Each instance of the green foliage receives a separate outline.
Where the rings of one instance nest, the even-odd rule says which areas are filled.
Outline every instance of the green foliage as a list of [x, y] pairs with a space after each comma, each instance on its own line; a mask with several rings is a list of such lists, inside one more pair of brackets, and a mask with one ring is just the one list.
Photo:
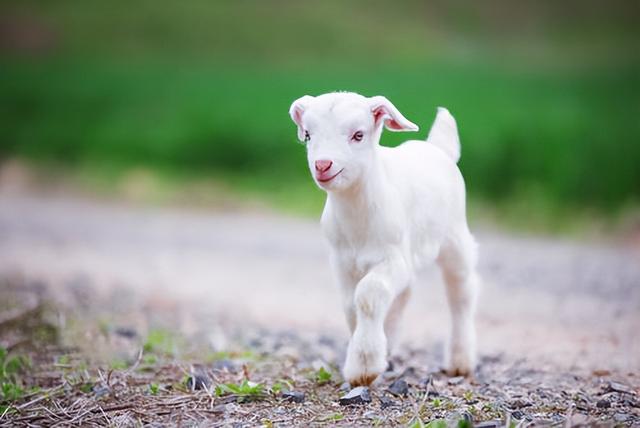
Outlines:
[[315, 380], [318, 385], [322, 385], [327, 383], [331, 381], [332, 377], [332, 373], [324, 368], [325, 367], [321, 367], [316, 371], [315, 376]]
[[156, 383], [153, 383], [149, 384], [149, 393], [152, 395], [157, 395], [159, 391], [159, 385]]
[[144, 364], [149, 365], [153, 365], [157, 363], [157, 358], [155, 355], [151, 354], [148, 354], [144, 355], [142, 360]]
[[292, 382], [288, 380], [284, 379], [280, 379], [272, 385], [271, 390], [272, 393], [277, 394], [283, 391], [284, 390], [293, 390], [294, 386]]
[[93, 391], [94, 383], [92, 382], [85, 382], [80, 385], [80, 389], [83, 393], [88, 394], [89, 394]]
[[160, 329], [155, 329], [150, 331], [143, 346], [144, 352], [148, 353], [152, 352], [169, 355], [175, 355], [177, 344], [177, 339], [174, 334], [166, 330]]
[[435, 399], [434, 397], [431, 403], [432, 407], [437, 408], [439, 408], [442, 404], [441, 400], [440, 399], [436, 397]]
[[245, 350], [241, 351], [219, 351], [213, 352], [208, 355], [206, 359], [208, 362], [212, 362], [220, 360], [233, 360], [237, 359], [249, 361], [256, 361], [260, 359], [260, 356], [254, 352], [250, 350]]
[[339, 421], [344, 419], [344, 415], [342, 413], [338, 412], [336, 412], [328, 415], [321, 420], [325, 422], [330, 421]]
[[473, 424], [470, 420], [464, 419], [460, 419], [457, 424], [457, 427], [460, 428], [473, 428]]
[[8, 401], [10, 402], [19, 399], [24, 393], [24, 389], [18, 385], [14, 383], [8, 382], [3, 382], [1, 385], [1, 393], [0, 398], [4, 401]]
[[[295, 131], [286, 114], [290, 102], [301, 94], [348, 88], [368, 94], [386, 93], [408, 117], [424, 129], [417, 137], [423, 137], [431, 124], [436, 105], [447, 105], [459, 121], [463, 147], [462, 167], [472, 196], [511, 205], [512, 201], [527, 201], [527, 209], [547, 209], [557, 203], [613, 210], [640, 198], [640, 170], [636, 167], [640, 154], [640, 126], [632, 114], [640, 108], [640, 87], [633, 70], [617, 73], [523, 75], [497, 69], [431, 64], [371, 72], [349, 70], [300, 73], [293, 70], [262, 70], [259, 76], [252, 71], [225, 65], [200, 65], [187, 72], [169, 67], [141, 66], [134, 72], [116, 67], [82, 66], [64, 67], [42, 64], [35, 68], [11, 65], [0, 68], [0, 97], [15, 108], [0, 112], [0, 122], [5, 136], [0, 151], [37, 160], [87, 167], [93, 175], [143, 166], [178, 175], [213, 176], [231, 184], [236, 189], [265, 194], [276, 204], [304, 206], [315, 212], [321, 206], [322, 194], [315, 191], [306, 167], [304, 148], [295, 144]], [[383, 143], [391, 146], [410, 136], [385, 133]], [[167, 89], [160, 98], [155, 91], [159, 87]]]
[[20, 382], [18, 375], [23, 371], [30, 367], [31, 363], [28, 357], [22, 355], [10, 356], [6, 348], [0, 347], [0, 403], [5, 403], [14, 401], [20, 398], [24, 395], [25, 391]]
[[62, 355], [57, 358], [57, 363], [61, 365], [67, 365], [69, 364], [71, 360], [69, 355]]
[[409, 428], [425, 428], [425, 425], [422, 420], [418, 417], [416, 417], [408, 424]]
[[124, 360], [117, 358], [113, 360], [112, 360], [110, 364], [110, 368], [116, 370], [124, 370], [128, 368], [129, 364]]
[[245, 379], [242, 383], [238, 384], [230, 383], [220, 384], [216, 386], [215, 391], [216, 396], [222, 396], [230, 394], [237, 396], [239, 402], [256, 400], [262, 398], [264, 395], [264, 385], [260, 383], [255, 383]]
[[448, 426], [446, 420], [442, 419], [436, 419], [431, 421], [425, 425], [424, 424], [425, 428], [447, 428]]
[[[383, 134], [383, 144], [392, 146], [407, 138], [425, 138], [438, 105], [448, 106], [458, 121], [462, 142], [462, 168], [471, 198], [497, 205], [525, 223], [534, 216], [557, 222], [558, 205], [573, 213], [579, 208], [609, 213], [640, 202], [640, 123], [636, 117], [640, 107], [640, 66], [636, 21], [619, 17], [633, 16], [631, 2], [606, 3], [587, 0], [588, 5], [567, 12], [552, 2], [500, 2], [500, 17], [481, 12], [481, 3], [465, 5], [464, 12], [456, 2], [406, 1], [402, 7], [378, 0], [307, 2], [287, 0], [276, 6], [257, 0], [238, 2], [197, 0], [188, 6], [144, 0], [128, 4], [98, 4], [76, 0], [45, 2], [29, 0], [11, 5], [11, 11], [39, 29], [38, 23], [46, 23], [44, 33], [56, 34], [44, 56], [3, 56], [0, 71], [0, 159], [17, 156], [43, 164], [77, 169], [108, 183], [125, 181], [129, 170], [149, 169], [165, 178], [163, 185], [192, 177], [221, 180], [234, 190], [263, 197], [281, 208], [318, 215], [323, 198], [308, 176], [304, 147], [295, 144], [295, 131], [287, 113], [291, 101], [300, 96], [344, 89], [388, 96], [408, 118], [421, 126], [419, 134]], [[544, 37], [519, 30], [517, 22], [526, 16], [525, 28], [543, 28]]]

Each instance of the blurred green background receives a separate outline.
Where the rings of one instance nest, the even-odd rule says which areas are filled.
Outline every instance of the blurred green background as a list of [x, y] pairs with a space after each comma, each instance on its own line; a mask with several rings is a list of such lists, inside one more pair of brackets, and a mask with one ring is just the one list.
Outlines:
[[633, 1], [451, 1], [223, 0], [167, 1], [28, 0], [0, 3], [0, 160], [21, 159], [33, 165], [65, 173], [73, 171], [95, 183], [111, 183], [133, 171], [143, 170], [168, 186], [202, 180], [214, 180], [242, 197], [256, 197], [278, 208], [318, 216], [324, 197], [314, 186], [306, 168], [304, 148], [296, 144], [295, 129], [287, 114], [290, 103], [300, 95], [340, 90], [387, 96], [408, 118], [421, 126], [420, 134], [384, 134], [383, 145], [394, 145], [408, 138], [425, 138], [438, 105], [447, 106], [458, 120], [463, 148], [461, 167], [466, 178], [473, 208], [524, 227], [563, 228], [589, 216], [613, 222], [638, 208], [640, 192], [640, 3]]

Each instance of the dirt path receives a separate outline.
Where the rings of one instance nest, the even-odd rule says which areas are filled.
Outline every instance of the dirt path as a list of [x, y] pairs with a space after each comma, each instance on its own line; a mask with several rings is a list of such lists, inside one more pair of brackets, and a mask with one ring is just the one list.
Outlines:
[[[45, 278], [57, 287], [79, 289], [86, 287], [99, 298], [115, 291], [124, 296], [135, 296], [135, 301], [170, 310], [180, 305], [194, 305], [200, 311], [238, 322], [257, 323], [265, 328], [328, 332], [347, 339], [337, 288], [329, 272], [325, 246], [317, 222], [276, 216], [271, 214], [199, 212], [162, 208], [144, 208], [56, 196], [40, 196], [0, 192], [0, 273], [21, 274], [30, 279]], [[640, 253], [627, 248], [584, 245], [547, 239], [514, 237], [481, 230], [477, 234], [481, 247], [481, 272], [485, 281], [478, 316], [480, 354], [501, 355], [552, 364], [560, 369], [606, 369], [636, 373], [640, 371]], [[414, 346], [432, 346], [443, 341], [448, 323], [444, 293], [437, 273], [425, 271], [420, 277], [404, 320], [403, 340]], [[196, 328], [188, 319], [184, 328]]]

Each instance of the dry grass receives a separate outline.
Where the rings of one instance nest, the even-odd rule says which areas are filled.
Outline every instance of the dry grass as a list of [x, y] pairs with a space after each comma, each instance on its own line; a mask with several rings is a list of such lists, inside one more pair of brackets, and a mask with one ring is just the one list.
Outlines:
[[[640, 405], [636, 389], [630, 386], [639, 382], [633, 374], [609, 373], [567, 373], [527, 361], [509, 361], [500, 356], [484, 356], [475, 379], [448, 378], [437, 370], [438, 352], [422, 349], [405, 349], [393, 361], [394, 368], [383, 375], [371, 390], [372, 402], [364, 405], [342, 406], [337, 401], [344, 393], [337, 365], [341, 359], [342, 344], [330, 337], [302, 337], [298, 332], [267, 332], [243, 325], [241, 334], [229, 334], [235, 338], [228, 351], [213, 351], [209, 345], [175, 331], [155, 330], [143, 337], [133, 329], [118, 329], [103, 325], [95, 319], [91, 308], [84, 307], [85, 313], [64, 313], [65, 328], [62, 332], [51, 320], [60, 319], [64, 310], [46, 304], [46, 288], [23, 285], [11, 287], [5, 281], [1, 289], [4, 304], [0, 313], [0, 343], [9, 350], [9, 357], [20, 356], [25, 362], [1, 381], [19, 386], [21, 393], [11, 399], [4, 396], [0, 401], [0, 426], [137, 426], [141, 425], [218, 426], [364, 425], [369, 426], [470, 426], [474, 423], [493, 421], [493, 426], [559, 426], [600, 423], [609, 426], [619, 423], [630, 425], [640, 423]], [[115, 357], [98, 344], [101, 336], [108, 344], [127, 343], [128, 358]], [[410, 388], [406, 396], [395, 396], [388, 391], [389, 384], [401, 377]], [[303, 403], [289, 402], [282, 393], [288, 389], [304, 393]], [[611, 380], [623, 380], [622, 385], [613, 384]], [[83, 336], [90, 343], [80, 343]]]

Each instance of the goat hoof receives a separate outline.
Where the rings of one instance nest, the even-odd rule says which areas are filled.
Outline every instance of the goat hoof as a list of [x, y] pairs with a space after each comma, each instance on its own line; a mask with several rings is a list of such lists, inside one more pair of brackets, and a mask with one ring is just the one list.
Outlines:
[[450, 363], [446, 365], [443, 371], [450, 377], [457, 377], [461, 376], [469, 378], [473, 377], [474, 369], [474, 365], [469, 358], [463, 360], [459, 359]]
[[472, 370], [468, 368], [448, 368], [450, 369], [445, 369], [444, 372], [447, 376], [452, 377], [465, 377], [469, 378], [473, 377], [473, 370]]
[[349, 382], [351, 385], [355, 387], [360, 386], [368, 386], [372, 384], [376, 379], [378, 376], [378, 374], [363, 374], [358, 377], [353, 379], [350, 379]]

